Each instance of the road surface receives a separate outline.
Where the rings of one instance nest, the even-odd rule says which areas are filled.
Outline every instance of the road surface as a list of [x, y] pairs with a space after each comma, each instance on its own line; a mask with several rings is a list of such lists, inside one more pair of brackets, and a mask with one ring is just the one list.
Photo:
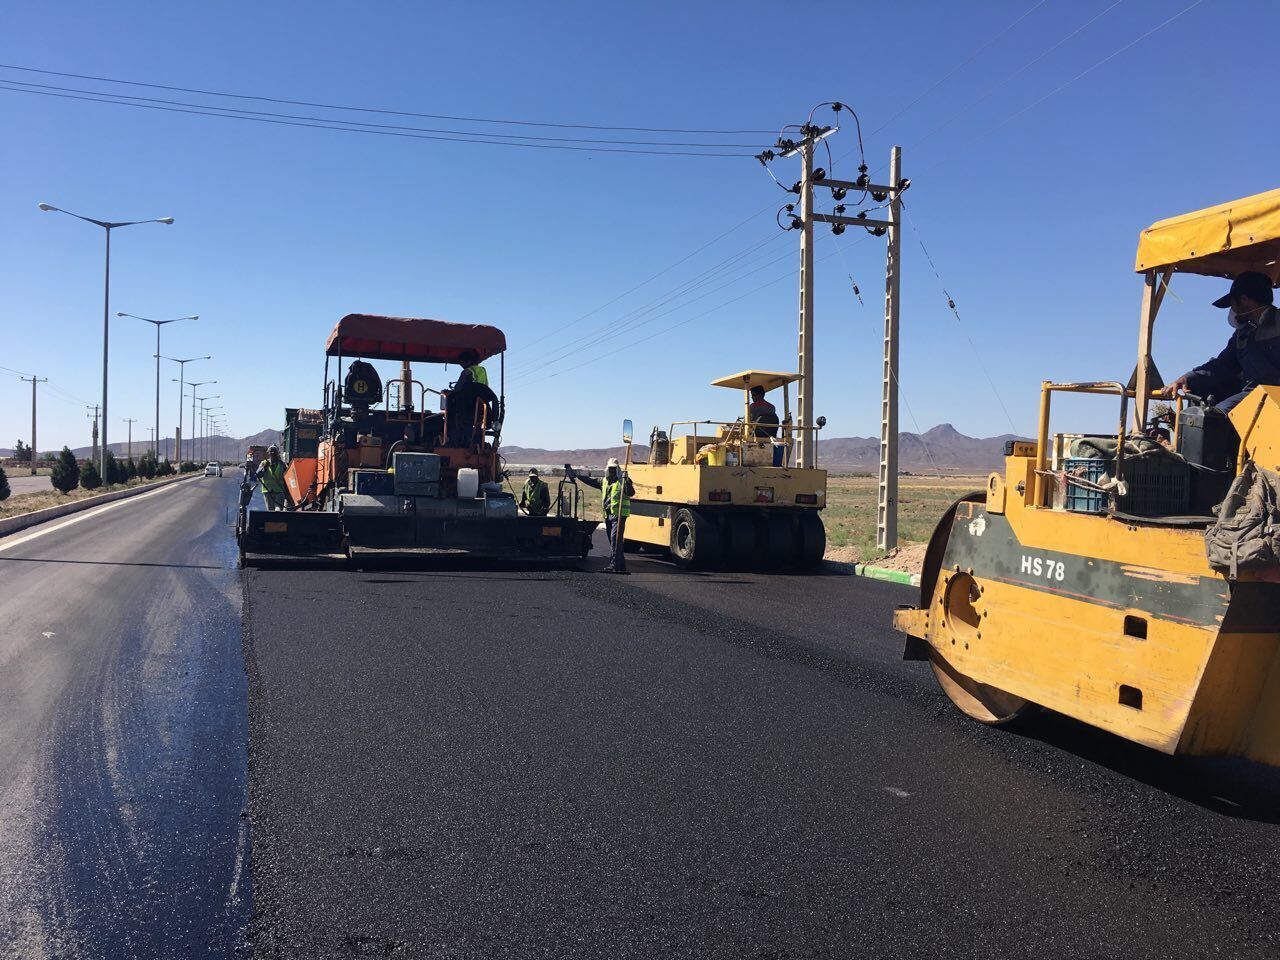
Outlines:
[[7, 471], [11, 497], [23, 494], [52, 491], [49, 475], [38, 475], [33, 477], [28, 473], [19, 468]]
[[188, 481], [0, 538], [0, 881], [0, 957], [147, 957], [230, 956], [242, 942], [250, 903], [247, 864], [245, 679], [241, 646], [241, 595], [226, 520], [237, 487], [227, 480]]
[[77, 956], [444, 957], [1277, 957], [1280, 785], [1270, 772], [1235, 765], [1177, 762], [1050, 715], [1016, 732], [989, 730], [958, 717], [921, 664], [900, 661], [901, 641], [886, 626], [894, 605], [913, 600], [911, 589], [837, 574], [809, 577], [679, 573], [658, 561], [633, 558], [630, 578], [567, 570], [468, 567], [234, 570], [228, 520], [236, 487], [233, 478], [189, 481], [57, 529], [53, 523], [0, 540], [0, 956]]

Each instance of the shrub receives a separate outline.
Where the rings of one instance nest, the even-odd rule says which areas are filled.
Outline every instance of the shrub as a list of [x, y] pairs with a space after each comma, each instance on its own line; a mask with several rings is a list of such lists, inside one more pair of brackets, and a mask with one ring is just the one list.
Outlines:
[[166, 458], [157, 465], [155, 473], [155, 476], [160, 477], [164, 477], [172, 475], [174, 471], [173, 467], [169, 460]]
[[104, 457], [105, 465], [104, 475], [102, 477], [103, 482], [109, 486], [123, 483], [125, 479], [120, 461], [116, 458], [112, 452], [107, 450]]
[[64, 446], [54, 460], [51, 478], [51, 484], [55, 489], [64, 494], [68, 493], [80, 484], [80, 468], [73, 454], [68, 447]]
[[133, 459], [129, 457], [122, 465], [126, 481], [132, 481], [138, 476], [137, 465]]
[[2, 467], [0, 467], [0, 502], [9, 498], [11, 492], [6, 473]]
[[102, 478], [96, 465], [90, 459], [80, 470], [79, 482], [82, 488], [86, 490], [93, 490], [101, 487], [103, 483]]

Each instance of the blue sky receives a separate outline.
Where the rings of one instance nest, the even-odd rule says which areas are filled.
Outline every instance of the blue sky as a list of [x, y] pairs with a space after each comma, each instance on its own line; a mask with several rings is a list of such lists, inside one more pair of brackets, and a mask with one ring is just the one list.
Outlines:
[[[902, 144], [910, 214], [961, 313], [957, 323], [910, 227], [904, 234], [902, 341], [903, 429], [949, 422], [972, 436], [1033, 430], [1039, 380], [1127, 378], [1133, 364], [1140, 283], [1131, 270], [1137, 232], [1153, 220], [1275, 187], [1276, 135], [1260, 82], [1280, 21], [1275, 5], [1261, 0], [1206, 0], [1127, 49], [1126, 45], [1186, 8], [1192, 0], [1023, 0], [975, 4], [890, 2], [810, 5], [806, 29], [794, 8], [766, 3], [209, 4], [9, 2], [0, 22], [0, 63], [227, 92], [427, 113], [643, 127], [768, 130], [803, 120], [816, 102], [839, 98], [859, 111], [871, 169], [882, 174], [891, 144]], [[0, 160], [0, 366], [51, 379], [41, 403], [40, 448], [89, 442], [83, 406], [100, 396], [102, 236], [96, 228], [35, 209], [40, 200], [103, 219], [175, 216], [175, 226], [132, 226], [113, 240], [112, 312], [202, 319], [165, 328], [165, 354], [215, 356], [187, 369], [213, 380], [233, 435], [280, 425], [284, 406], [319, 405], [326, 333], [347, 312], [374, 312], [496, 324], [508, 332], [508, 443], [590, 447], [616, 442], [623, 416], [638, 424], [737, 415], [736, 397], [705, 384], [744, 367], [795, 367], [797, 233], [778, 235], [773, 212], [788, 199], [754, 160], [560, 151], [351, 134], [0, 92], [5, 140]], [[884, 241], [818, 232], [816, 405], [833, 437], [877, 433]], [[1221, 348], [1229, 329], [1209, 304], [1221, 282], [1179, 277], [1157, 335], [1156, 361], [1169, 378]], [[153, 327], [112, 318], [111, 439], [124, 439], [123, 417], [136, 417], [135, 443], [153, 420]], [[29, 386], [0, 369], [0, 447], [29, 434]], [[192, 96], [0, 70], [1, 78], [172, 99]], [[833, 141], [836, 176], [855, 176], [856, 152], [848, 126]], [[1090, 401], [1065, 428], [1111, 424], [1112, 401]], [[174, 364], [165, 364], [161, 431], [171, 434], [177, 400]], [[459, 123], [373, 116], [374, 121], [458, 129]], [[709, 139], [768, 146], [767, 134]], [[791, 183], [796, 161], [776, 161], [778, 178]], [[1244, 35], [1264, 38], [1256, 56], [1241, 51]], [[313, 114], [312, 109], [248, 103], [248, 108]], [[583, 136], [584, 131], [525, 128], [536, 135]], [[697, 134], [612, 136], [707, 141]], [[712, 268], [701, 287], [669, 299]]]

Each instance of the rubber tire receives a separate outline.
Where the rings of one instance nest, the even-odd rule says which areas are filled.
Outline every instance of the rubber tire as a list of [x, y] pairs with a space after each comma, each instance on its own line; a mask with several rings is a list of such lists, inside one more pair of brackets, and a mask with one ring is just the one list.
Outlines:
[[795, 517], [790, 513], [767, 515], [765, 519], [767, 535], [766, 540], [768, 546], [765, 555], [765, 563], [769, 569], [788, 569], [797, 565], [800, 552], [799, 532]]
[[728, 514], [724, 520], [724, 530], [727, 535], [722, 547], [726, 566], [735, 569], [748, 569], [757, 565], [760, 556], [758, 527], [754, 516], [741, 514]]
[[805, 511], [799, 515], [799, 555], [797, 561], [798, 567], [803, 570], [812, 570], [820, 566], [824, 559], [826, 542], [825, 529], [821, 516], [817, 511]]
[[712, 520], [693, 510], [683, 508], [677, 512], [672, 526], [671, 541], [671, 553], [676, 565], [684, 569], [704, 569], [717, 563], [721, 558], [721, 548], [719, 530]]

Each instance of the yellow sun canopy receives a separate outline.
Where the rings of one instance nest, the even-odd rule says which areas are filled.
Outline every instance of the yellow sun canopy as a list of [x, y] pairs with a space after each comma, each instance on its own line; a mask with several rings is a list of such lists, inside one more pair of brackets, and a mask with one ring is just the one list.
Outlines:
[[1171, 267], [1178, 272], [1231, 278], [1245, 271], [1259, 271], [1270, 276], [1274, 284], [1280, 284], [1280, 188], [1158, 222], [1141, 232], [1134, 269], [1139, 272]]
[[712, 381], [710, 385], [735, 389], [746, 389], [756, 386], [762, 386], [766, 392], [771, 391], [781, 386], [801, 379], [801, 375], [797, 373], [786, 373], [752, 370], [748, 370]]

